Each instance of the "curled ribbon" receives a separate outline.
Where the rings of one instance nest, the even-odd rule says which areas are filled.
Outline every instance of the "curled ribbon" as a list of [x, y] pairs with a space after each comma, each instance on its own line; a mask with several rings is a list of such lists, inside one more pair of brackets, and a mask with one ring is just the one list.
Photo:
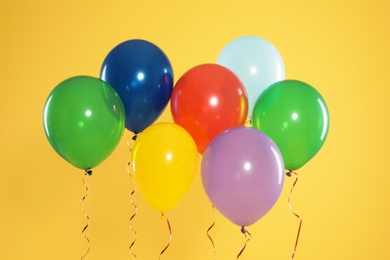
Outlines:
[[[134, 240], [132, 242], [129, 247], [129, 253], [136, 259], [137, 259], [137, 255], [132, 251], [132, 247], [133, 247], [138, 237], [138, 234], [131, 224], [131, 223], [133, 219], [137, 214], [138, 212], [138, 208], [133, 199], [134, 194], [136, 190], [131, 172], [129, 167], [131, 164], [131, 162], [128, 162], [127, 167], [127, 172], [132, 180], [133, 184], [133, 188], [134, 187], [130, 194], [130, 202], [133, 206], [135, 210], [133, 215], [130, 217], [129, 222], [129, 227], [135, 236]], [[130, 151], [131, 153], [132, 151], [132, 149], [130, 147], [129, 142], [127, 142], [127, 145]], [[135, 140], [137, 136], [135, 134], [132, 139]]]
[[89, 252], [90, 250], [90, 241], [88, 237], [85, 234], [86, 229], [88, 228], [90, 223], [90, 219], [88, 215], [85, 211], [83, 207], [83, 203], [86, 198], [88, 197], [89, 191], [88, 187], [85, 180], [85, 176], [90, 175], [92, 174], [92, 170], [88, 169], [87, 169], [82, 177], [83, 185], [86, 191], [85, 195], [83, 196], [80, 202], [82, 212], [87, 220], [87, 224], [85, 226], [82, 230], [82, 235], [84, 239], [88, 242], [88, 246], [87, 250], [81, 258], [81, 260], [84, 259]]
[[214, 205], [212, 204], [213, 211], [213, 215], [214, 217], [213, 222], [209, 228], [208, 228], [206, 233], [212, 244], [213, 248], [214, 260], [216, 260], [216, 250], [214, 242], [212, 238], [209, 234], [209, 231], [214, 227], [216, 219], [216, 210]]
[[243, 228], [242, 226], [241, 231], [244, 234], [245, 238], [245, 242], [243, 246], [240, 250], [239, 254], [238, 254], [236, 259], [240, 259], [239, 258], [242, 254], [246, 247], [248, 242], [252, 239], [252, 235], [249, 232], [244, 226]]
[[172, 241], [172, 231], [171, 226], [169, 220], [165, 217], [164, 213], [161, 213], [161, 219], [164, 220], [164, 219], [166, 220], [169, 231], [170, 237], [169, 241], [165, 248], [161, 251], [159, 258], [160, 260], [162, 255], [165, 252], [170, 245], [170, 244]]
[[296, 238], [294, 249], [292, 254], [291, 259], [293, 260], [295, 256], [298, 244], [300, 234], [302, 223], [302, 219], [299, 215], [294, 212], [290, 203], [290, 198], [296, 184], [298, 180], [298, 174], [295, 172], [291, 170], [290, 170], [285, 174], [289, 177], [291, 177], [293, 173], [296, 177], [296, 178], [292, 186], [288, 199], [288, 205], [291, 211], [299, 220], [299, 225]]
[[[135, 185], [134, 188], [131, 192], [130, 195], [130, 202], [133, 206], [135, 210], [133, 215], [130, 217], [129, 222], [129, 227], [135, 236], [134, 240], [132, 242], [129, 247], [129, 251], [132, 256], [134, 256], [135, 259], [137, 259], [137, 255], [132, 251], [132, 247], [133, 247], [138, 237], [138, 234], [131, 224], [131, 223], [133, 219], [137, 214], [138, 212], [138, 208], [133, 199], [134, 194], [136, 190]], [[132, 178], [132, 174], [130, 172], [129, 167], [130, 163], [129, 161], [127, 168], [127, 172], [128, 172], [130, 177]]]

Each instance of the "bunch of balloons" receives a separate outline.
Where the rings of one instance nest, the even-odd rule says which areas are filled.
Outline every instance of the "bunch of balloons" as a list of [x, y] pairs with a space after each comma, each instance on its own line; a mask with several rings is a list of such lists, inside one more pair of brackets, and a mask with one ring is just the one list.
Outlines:
[[[273, 207], [280, 195], [284, 182], [284, 170], [296, 170], [303, 166], [319, 151], [326, 139], [329, 127], [329, 117], [326, 103], [317, 90], [302, 81], [285, 79], [284, 63], [278, 51], [270, 42], [255, 36], [244, 36], [233, 40], [222, 49], [216, 62], [197, 65], [182, 75], [174, 85], [173, 69], [167, 56], [160, 48], [150, 42], [138, 39], [122, 42], [111, 50], [103, 61], [99, 78], [79, 76], [65, 80], [54, 89], [46, 101], [43, 117], [45, 133], [54, 150], [74, 166], [86, 170], [95, 167], [110, 155], [118, 144], [125, 128], [134, 133], [135, 141], [131, 158], [135, 183], [142, 196], [152, 208], [162, 213], [171, 208], [182, 198], [191, 185], [197, 170], [199, 155], [203, 155], [200, 170], [204, 189], [209, 199], [223, 215], [235, 224], [244, 227], [253, 224], [261, 218]], [[155, 123], [170, 101], [173, 123]], [[252, 126], [245, 126], [249, 118]]]
[[[291, 177], [291, 172], [300, 168], [315, 156], [324, 144], [329, 130], [329, 114], [326, 103], [318, 91], [308, 84], [298, 80], [286, 80], [284, 64], [280, 54], [272, 44], [261, 38], [253, 36], [244, 36], [236, 39], [227, 44], [220, 53], [217, 62], [230, 69], [235, 73], [243, 83], [249, 98], [249, 116], [252, 128], [259, 132], [250, 135], [249, 130], [237, 128], [229, 129], [216, 137], [207, 148], [202, 163], [202, 180], [206, 193], [217, 209], [232, 222], [242, 227], [241, 231], [246, 234], [245, 227], [254, 223], [261, 218], [273, 207], [281, 193], [284, 177], [284, 170], [288, 170], [287, 175]], [[300, 220], [292, 260], [295, 254], [302, 222], [301, 218], [293, 212]], [[228, 153], [234, 143], [235, 153]], [[222, 163], [221, 154], [225, 154], [226, 162]], [[238, 144], [235, 140], [242, 140]], [[235, 136], [241, 131], [240, 136]], [[260, 133], [265, 136], [260, 138]]]

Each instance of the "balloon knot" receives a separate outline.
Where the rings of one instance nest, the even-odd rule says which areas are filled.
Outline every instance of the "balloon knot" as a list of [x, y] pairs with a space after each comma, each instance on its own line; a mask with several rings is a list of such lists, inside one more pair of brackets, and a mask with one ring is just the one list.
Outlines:
[[246, 235], [247, 231], [244, 226], [242, 226], [241, 231], [244, 235], [245, 233]]
[[137, 139], [137, 134], [133, 134], [135, 135], [132, 137], [133, 142], [134, 141], [138, 140]]
[[92, 175], [92, 170], [89, 168], [85, 170], [85, 173], [89, 175]]
[[292, 170], [288, 170], [286, 173], [286, 176], [291, 177], [292, 177]]

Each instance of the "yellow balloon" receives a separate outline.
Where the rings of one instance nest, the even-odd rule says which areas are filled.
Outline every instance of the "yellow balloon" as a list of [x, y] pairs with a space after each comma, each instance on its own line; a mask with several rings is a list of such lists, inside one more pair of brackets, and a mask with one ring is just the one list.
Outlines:
[[174, 123], [156, 123], [145, 129], [142, 133], [138, 135], [133, 147], [132, 158], [132, 164], [133, 176], [135, 183], [137, 189], [150, 207], [162, 213], [176, 205], [189, 189], [194, 179], [197, 170], [198, 162], [198, 152], [196, 144], [190, 134], [182, 127]]

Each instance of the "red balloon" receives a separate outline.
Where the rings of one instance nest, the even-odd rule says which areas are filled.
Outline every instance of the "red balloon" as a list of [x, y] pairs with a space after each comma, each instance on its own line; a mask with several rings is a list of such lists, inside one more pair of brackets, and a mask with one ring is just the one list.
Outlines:
[[174, 122], [187, 130], [193, 138], [197, 146], [199, 152], [201, 155], [214, 137], [223, 131], [232, 127], [244, 125], [247, 118], [248, 110], [248, 99], [246, 91], [239, 78], [230, 70], [222, 65], [214, 64], [203, 64], [192, 68], [185, 73], [177, 82], [174, 87], [171, 99], [171, 111]]

